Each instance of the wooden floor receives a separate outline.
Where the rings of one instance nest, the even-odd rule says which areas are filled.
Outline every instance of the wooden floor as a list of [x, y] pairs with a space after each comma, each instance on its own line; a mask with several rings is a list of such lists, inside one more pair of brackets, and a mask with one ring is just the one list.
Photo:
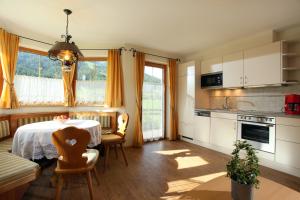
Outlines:
[[[148, 200], [155, 199], [184, 199], [184, 193], [210, 180], [225, 173], [225, 166], [229, 159], [229, 156], [214, 151], [181, 141], [174, 142], [166, 141], [159, 141], [145, 144], [143, 148], [127, 148], [126, 153], [128, 158], [129, 166], [126, 168], [124, 162], [120, 154], [117, 161], [113, 151], [111, 151], [110, 162], [109, 167], [105, 173], [103, 171], [103, 159], [98, 163], [97, 168], [100, 175], [101, 182], [98, 187], [94, 179], [94, 189], [95, 199], [112, 200], [140, 200], [144, 199]], [[55, 195], [55, 189], [51, 187], [49, 181], [52, 174], [54, 165], [42, 171], [42, 175], [33, 183], [25, 194], [24, 199], [53, 199]], [[62, 199], [78, 199], [83, 200], [89, 198], [88, 188], [85, 177], [71, 177], [69, 183], [63, 188]], [[262, 176], [282, 184], [300, 192], [300, 179], [280, 172], [263, 167], [261, 167]]]

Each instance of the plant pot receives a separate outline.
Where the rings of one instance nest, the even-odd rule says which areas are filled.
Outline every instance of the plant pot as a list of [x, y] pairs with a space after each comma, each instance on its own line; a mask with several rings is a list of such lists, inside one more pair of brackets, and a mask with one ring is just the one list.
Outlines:
[[253, 200], [253, 185], [240, 184], [233, 180], [231, 180], [231, 195], [233, 200]]

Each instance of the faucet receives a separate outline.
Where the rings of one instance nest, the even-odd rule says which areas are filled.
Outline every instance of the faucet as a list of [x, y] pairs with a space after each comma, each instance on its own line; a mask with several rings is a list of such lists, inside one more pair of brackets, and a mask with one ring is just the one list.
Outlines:
[[229, 96], [225, 96], [224, 100], [223, 109], [228, 110], [229, 109], [229, 105], [228, 100], [229, 100]]

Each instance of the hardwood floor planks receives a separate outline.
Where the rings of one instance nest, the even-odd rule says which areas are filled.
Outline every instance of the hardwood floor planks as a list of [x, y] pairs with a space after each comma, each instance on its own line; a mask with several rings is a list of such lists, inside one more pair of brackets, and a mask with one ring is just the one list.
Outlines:
[[[159, 142], [146, 143], [143, 148], [127, 148], [125, 149], [129, 165], [126, 167], [122, 158], [116, 159], [113, 151], [111, 151], [109, 166], [104, 174], [103, 171], [103, 157], [97, 164], [100, 181], [100, 185], [98, 187], [94, 176], [93, 179], [94, 199], [111, 200], [139, 200], [144, 199], [148, 200], [163, 199], [179, 199], [185, 192], [193, 189], [214, 176], [220, 175], [218, 173], [225, 172], [225, 166], [229, 159], [228, 155], [222, 154], [214, 151], [181, 141], [172, 142], [168, 141], [157, 141]], [[34, 182], [31, 185], [25, 194], [24, 199], [53, 199], [55, 195], [55, 189], [50, 186], [50, 179], [54, 166], [51, 166], [43, 171], [41, 176]], [[71, 177], [67, 186], [63, 188], [62, 195], [62, 199], [76, 199], [81, 200], [89, 198], [88, 188], [85, 176], [78, 178]], [[265, 167], [261, 167], [262, 176], [280, 183], [300, 192], [300, 179], [271, 169]]]

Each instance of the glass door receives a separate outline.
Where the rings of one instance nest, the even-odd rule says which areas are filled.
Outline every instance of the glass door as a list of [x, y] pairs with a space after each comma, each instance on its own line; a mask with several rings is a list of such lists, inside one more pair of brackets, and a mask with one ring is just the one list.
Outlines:
[[151, 141], [160, 139], [165, 137], [165, 132], [165, 66], [160, 64], [146, 62], [144, 74], [143, 90], [142, 109], [142, 118], [143, 136], [145, 141]]

